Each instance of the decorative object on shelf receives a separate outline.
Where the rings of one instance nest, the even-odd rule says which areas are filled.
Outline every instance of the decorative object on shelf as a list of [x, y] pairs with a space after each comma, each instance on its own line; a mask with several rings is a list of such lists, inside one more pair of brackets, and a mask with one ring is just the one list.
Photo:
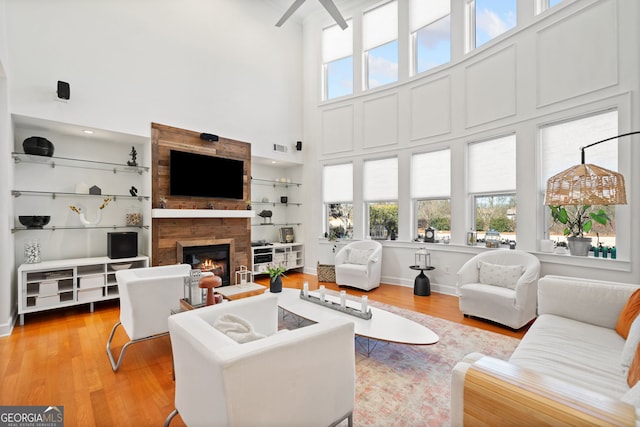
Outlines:
[[426, 248], [419, 248], [417, 252], [416, 250], [415, 257], [415, 265], [419, 268], [426, 269], [431, 266], [430, 258], [430, 254], [431, 253], [427, 252]]
[[372, 226], [370, 232], [371, 238], [375, 240], [386, 240], [387, 238], [387, 230], [385, 226], [380, 224], [377, 224]]
[[238, 268], [240, 269], [236, 271], [235, 284], [241, 286], [245, 286], [253, 281], [252, 276], [252, 272], [248, 270], [246, 266], [242, 265]]
[[436, 239], [436, 231], [434, 228], [430, 227], [428, 227], [425, 231], [425, 238], [424, 240], [425, 242], [434, 243]]
[[110, 264], [111, 268], [116, 271], [129, 269], [132, 265], [132, 263], [112, 263], [114, 264]]
[[271, 264], [267, 266], [266, 270], [270, 277], [270, 292], [274, 293], [278, 293], [282, 291], [282, 276], [286, 277], [284, 273], [286, 269], [282, 264], [274, 265], [276, 264]]
[[269, 201], [268, 197], [262, 197], [261, 202], [264, 203], [268, 203]]
[[263, 210], [256, 215], [261, 216], [259, 217], [263, 218], [263, 224], [271, 224], [272, 212], [271, 210]]
[[101, 188], [95, 185], [89, 188], [89, 194], [94, 195], [101, 195], [102, 193], [102, 192]]
[[251, 210], [252, 208], [251, 203], [247, 203], [246, 208], [246, 210]]
[[29, 229], [41, 229], [49, 223], [51, 216], [43, 216], [33, 215], [31, 216], [19, 216], [18, 218], [20, 223]]
[[488, 248], [499, 248], [500, 246], [501, 237], [499, 232], [493, 229], [491, 229], [485, 233], [485, 246]]
[[215, 209], [215, 206], [213, 202], [209, 202], [208, 205], [208, 209], [213, 210]]
[[42, 262], [41, 261], [40, 241], [36, 239], [32, 239], [34, 240], [29, 240], [25, 242], [24, 247], [24, 254], [25, 262], [30, 264]]
[[48, 139], [41, 137], [33, 136], [28, 138], [23, 141], [23, 149], [26, 154], [36, 155], [43, 156], [52, 157], [54, 152], [54, 146]]
[[361, 301], [361, 310], [346, 305], [346, 291], [345, 294], [345, 305], [326, 299], [326, 289], [321, 288], [320, 297], [317, 297], [308, 293], [305, 296], [304, 290], [300, 290], [300, 299], [311, 302], [334, 310], [367, 320], [372, 319], [372, 312], [367, 306], [367, 299], [363, 298]]
[[286, 204], [288, 203], [288, 197], [286, 196], [281, 196], [280, 199], [281, 203]]
[[212, 276], [207, 276], [200, 278], [198, 284], [199, 288], [207, 290], [206, 301], [206, 306], [214, 305], [222, 301], [222, 295], [214, 295], [214, 288], [218, 287], [222, 285], [222, 279], [218, 276], [214, 275]]
[[159, 208], [163, 209], [166, 208], [167, 204], [167, 199], [165, 197], [161, 196], [159, 200]]
[[102, 210], [108, 205], [111, 200], [109, 197], [105, 197], [97, 212], [96, 217], [91, 221], [87, 219], [84, 210], [86, 209], [82, 205], [78, 204], [77, 206], [73, 205], [70, 205], [70, 209], [79, 215], [79, 218], [83, 225], [87, 226], [91, 226], [96, 225], [100, 223], [102, 218]]
[[127, 165], [130, 166], [138, 166], [137, 161], [137, 152], [134, 146], [133, 145], [130, 153], [131, 159], [132, 160], [127, 161]]
[[87, 183], [81, 182], [82, 183], [77, 183], [75, 186], [75, 193], [80, 194], [89, 194], [89, 187]]
[[544, 204], [550, 207], [554, 222], [559, 222], [567, 226], [564, 231], [564, 235], [568, 236], [569, 250], [572, 255], [586, 256], [591, 248], [591, 238], [585, 238], [584, 234], [590, 231], [594, 221], [605, 226], [609, 220], [604, 210], [600, 209], [595, 213], [590, 206], [599, 205], [608, 205], [627, 204], [624, 177], [619, 173], [591, 164], [585, 164], [585, 149], [601, 143], [622, 137], [640, 133], [640, 131], [634, 131], [605, 139], [580, 147], [581, 155], [581, 164], [569, 168], [549, 178], [547, 184]]
[[142, 214], [140, 208], [134, 207], [132, 207], [127, 209], [126, 216], [126, 225], [129, 226], [142, 226]]
[[279, 237], [280, 243], [293, 243], [294, 241], [294, 232], [293, 227], [281, 227], [279, 230]]
[[138, 190], [137, 189], [135, 186], [131, 186], [130, 190], [129, 188], [129, 192], [133, 197], [137, 197]]
[[468, 232], [467, 233], [467, 239], [466, 244], [469, 246], [475, 246], [477, 243], [477, 235], [476, 231], [470, 231]]
[[183, 281], [184, 298], [191, 306], [195, 307], [203, 304], [203, 289], [199, 285], [201, 277], [201, 269], [193, 269], [189, 271], [189, 276], [184, 276]]

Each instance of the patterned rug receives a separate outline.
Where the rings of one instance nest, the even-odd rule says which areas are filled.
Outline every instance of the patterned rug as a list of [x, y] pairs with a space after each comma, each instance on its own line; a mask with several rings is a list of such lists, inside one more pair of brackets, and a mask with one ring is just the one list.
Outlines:
[[[390, 427], [449, 426], [450, 388], [450, 376], [453, 366], [469, 353], [478, 352], [505, 360], [512, 354], [520, 340], [506, 336], [372, 301], [371, 305], [391, 312], [412, 320], [433, 330], [440, 338], [439, 342], [430, 346], [414, 346], [379, 342], [368, 358], [356, 342], [356, 397], [354, 416], [354, 426], [359, 427], [369, 426]], [[346, 425], [346, 421], [339, 426]]]

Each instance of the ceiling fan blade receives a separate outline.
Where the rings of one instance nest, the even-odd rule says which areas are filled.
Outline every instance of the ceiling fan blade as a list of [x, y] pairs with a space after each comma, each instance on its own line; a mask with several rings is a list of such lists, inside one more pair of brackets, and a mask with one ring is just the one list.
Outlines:
[[288, 18], [300, 7], [305, 0], [295, 0], [294, 2], [276, 24], [277, 27], [281, 27]]
[[333, 1], [334, 0], [319, 0], [320, 2], [328, 12], [332, 16], [336, 22], [343, 30], [347, 28], [347, 24]]

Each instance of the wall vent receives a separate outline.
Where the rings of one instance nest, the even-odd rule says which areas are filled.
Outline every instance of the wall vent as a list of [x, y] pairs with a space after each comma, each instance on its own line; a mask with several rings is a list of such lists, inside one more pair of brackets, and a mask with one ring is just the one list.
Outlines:
[[288, 149], [287, 146], [280, 144], [273, 144], [273, 151], [277, 152], [286, 153], [287, 153]]

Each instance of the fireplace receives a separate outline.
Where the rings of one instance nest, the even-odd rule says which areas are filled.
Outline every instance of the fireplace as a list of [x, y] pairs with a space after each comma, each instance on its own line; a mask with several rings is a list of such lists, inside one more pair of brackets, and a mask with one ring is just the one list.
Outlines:
[[220, 240], [209, 240], [181, 241], [177, 242], [177, 261], [191, 265], [192, 269], [199, 269], [204, 272], [211, 272], [222, 279], [222, 286], [227, 286], [232, 284], [234, 266], [233, 259], [234, 247], [232, 239], [224, 239]]

